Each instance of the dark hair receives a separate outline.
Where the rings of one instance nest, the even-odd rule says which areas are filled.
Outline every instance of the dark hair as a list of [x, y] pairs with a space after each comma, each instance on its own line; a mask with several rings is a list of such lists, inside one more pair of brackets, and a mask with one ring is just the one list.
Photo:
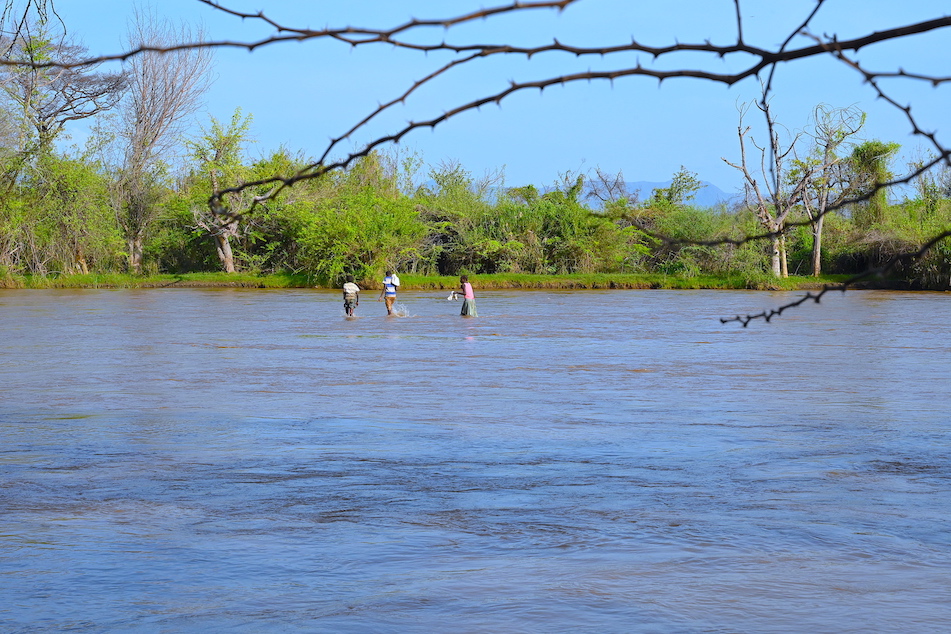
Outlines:
[[346, 281], [349, 282], [354, 282], [354, 276], [352, 275], [347, 275], [346, 277]]
[[386, 276], [390, 276], [392, 275], [392, 271], [391, 270], [387, 270], [386, 272]]
[[466, 275], [462, 275], [460, 278], [460, 282], [463, 283], [467, 282], [468, 280], [468, 276]]

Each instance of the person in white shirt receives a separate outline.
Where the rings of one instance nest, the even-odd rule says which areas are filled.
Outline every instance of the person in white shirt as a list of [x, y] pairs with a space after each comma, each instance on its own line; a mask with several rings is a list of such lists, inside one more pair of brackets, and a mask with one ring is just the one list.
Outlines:
[[379, 299], [385, 299], [385, 304], [388, 315], [392, 315], [393, 306], [395, 302], [396, 298], [397, 289], [400, 283], [398, 277], [391, 271], [387, 271], [386, 276], [383, 281], [383, 286]]
[[343, 286], [344, 309], [348, 317], [353, 317], [354, 313], [355, 307], [359, 305], [359, 295], [360, 289], [354, 282], [354, 277], [351, 275], [347, 275], [346, 280]]

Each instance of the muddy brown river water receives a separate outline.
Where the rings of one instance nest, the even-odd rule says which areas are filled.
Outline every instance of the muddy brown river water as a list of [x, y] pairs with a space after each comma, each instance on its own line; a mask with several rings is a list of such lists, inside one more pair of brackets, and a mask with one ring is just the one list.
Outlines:
[[712, 291], [478, 291], [479, 319], [462, 319], [444, 292], [401, 292], [398, 304], [409, 316], [388, 318], [375, 293], [365, 294], [354, 320], [344, 320], [338, 292], [169, 289], [160, 290], [0, 291], [0, 632], [197, 632], [935, 632], [951, 630], [951, 294], [860, 291], [838, 294], [745, 329], [718, 319], [777, 306], [796, 293]]

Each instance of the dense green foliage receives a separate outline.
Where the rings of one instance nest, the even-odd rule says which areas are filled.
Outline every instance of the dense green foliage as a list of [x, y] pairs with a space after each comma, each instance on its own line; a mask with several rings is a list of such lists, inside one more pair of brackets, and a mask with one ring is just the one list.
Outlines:
[[[362, 280], [379, 279], [386, 268], [411, 276], [503, 275], [512, 280], [521, 275], [647, 276], [624, 284], [654, 286], [651, 276], [693, 278], [712, 276], [732, 286], [778, 286], [767, 240], [742, 241], [762, 231], [761, 211], [744, 205], [707, 209], [691, 204], [701, 181], [683, 167], [667, 186], [655, 190], [640, 203], [636, 194], [593, 199], [582, 174], [564, 174], [552, 188], [504, 187], [502, 175], [477, 181], [458, 163], [443, 164], [422, 175], [423, 161], [416, 155], [371, 153], [344, 170], [305, 180], [270, 197], [268, 179], [293, 174], [312, 161], [283, 148], [252, 162], [245, 156], [253, 119], [237, 110], [228, 124], [214, 120], [184, 145], [185, 157], [178, 165], [158, 164], [141, 177], [149, 180], [133, 190], [148, 193], [149, 221], [138, 224], [133, 237], [127, 218], [129, 172], [106, 156], [123, 154], [123, 137], [99, 128], [86, 149], [65, 154], [35, 132], [38, 126], [8, 101], [4, 106], [15, 129], [0, 140], [0, 278], [90, 275], [96, 280], [117, 273], [184, 275], [211, 271], [292, 276], [309, 284], [337, 285], [349, 273]], [[836, 165], [838, 177], [814, 182], [814, 189], [839, 187], [839, 195], [868, 193], [867, 199], [826, 216], [820, 270], [830, 275], [857, 272], [910, 250], [951, 225], [951, 180], [947, 172], [925, 173], [915, 182], [915, 195], [895, 204], [875, 185], [891, 178], [889, 163], [899, 146], [872, 140], [857, 146]], [[895, 281], [919, 288], [947, 288], [951, 272], [951, 247], [944, 243], [898, 272]], [[810, 259], [815, 231], [806, 226], [788, 229], [783, 243], [790, 276], [816, 274]], [[225, 194], [217, 206], [208, 205], [213, 193], [245, 182], [264, 184]], [[815, 210], [795, 208], [787, 223], [808, 218]], [[812, 164], [801, 160], [791, 173], [808, 175]], [[140, 249], [141, 257], [130, 258], [131, 251]]]
[[[741, 280], [753, 288], [769, 279], [767, 247], [762, 241], [708, 246], [689, 243], [727, 237], [738, 239], [757, 232], [756, 218], [745, 207], [704, 209], [687, 204], [692, 189], [673, 191], [684, 176], [640, 205], [620, 200], [596, 207], [583, 197], [582, 180], [543, 193], [532, 187], [502, 189], [475, 182], [460, 165], [432, 169], [424, 185], [412, 184], [420, 177], [405, 172], [394, 158], [373, 154], [346, 171], [296, 185], [242, 217], [230, 240], [237, 272], [298, 274], [315, 283], [335, 284], [348, 272], [361, 279], [375, 279], [388, 267], [409, 275], [454, 276], [461, 274], [655, 274], [684, 277], [708, 275]], [[103, 274], [125, 271], [124, 242], [113, 203], [111, 173], [93, 160], [48, 153], [10, 186], [10, 194], [0, 201], [0, 274], [19, 275]], [[935, 179], [919, 188], [923, 195], [892, 205], [880, 199], [827, 217], [822, 269], [829, 274], [857, 272], [910, 249], [951, 224], [951, 201]], [[207, 223], [202, 220], [213, 185], [208, 159], [194, 158], [188, 173], [163, 185], [159, 203], [162, 212], [145, 241], [145, 272], [178, 274], [222, 270]], [[941, 243], [929, 255], [899, 272], [899, 278], [912, 287], [946, 288], [951, 270], [951, 247]], [[228, 165], [218, 168], [217, 178], [256, 179], [292, 171], [304, 162], [283, 150], [244, 166], [231, 153]], [[807, 226], [792, 230], [787, 238], [791, 275], [808, 275], [812, 235]], [[232, 210], [240, 212], [247, 201], [234, 199]]]

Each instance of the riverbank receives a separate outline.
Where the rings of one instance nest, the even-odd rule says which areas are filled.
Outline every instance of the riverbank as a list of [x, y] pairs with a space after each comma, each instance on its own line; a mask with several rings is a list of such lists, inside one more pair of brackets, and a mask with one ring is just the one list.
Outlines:
[[[813, 289], [843, 281], [849, 276], [793, 277], [779, 280], [765, 276], [754, 279], [738, 276], [700, 276], [686, 277], [658, 274], [585, 274], [563, 275], [488, 274], [470, 276], [474, 284], [479, 289], [561, 289], [574, 290], [597, 289], [684, 289], [785, 290]], [[189, 273], [136, 276], [124, 274], [97, 274], [50, 276], [6, 276], [0, 279], [0, 288], [14, 289], [161, 288], [248, 288], [271, 289], [311, 288], [336, 289], [336, 285], [321, 282], [307, 274], [285, 274], [259, 275], [247, 273]], [[459, 284], [458, 276], [425, 276], [401, 275], [401, 290], [441, 290], [457, 288]], [[357, 280], [362, 289], [377, 290], [381, 288], [381, 280]]]

